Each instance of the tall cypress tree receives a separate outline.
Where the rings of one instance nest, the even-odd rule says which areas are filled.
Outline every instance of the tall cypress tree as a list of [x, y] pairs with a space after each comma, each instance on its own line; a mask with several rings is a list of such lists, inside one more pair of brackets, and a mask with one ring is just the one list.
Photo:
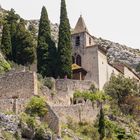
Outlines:
[[55, 75], [56, 68], [55, 70], [56, 60], [55, 61], [56, 53], [56, 49], [54, 41], [51, 39], [51, 35], [50, 22], [48, 18], [48, 16], [46, 8], [43, 6], [42, 8], [40, 20], [39, 29], [38, 38], [37, 55], [37, 68], [39, 73], [42, 74], [43, 77], [48, 76], [49, 76], [55, 77], [56, 73]]
[[16, 58], [15, 59], [16, 53], [16, 42], [15, 38], [16, 34], [16, 30], [18, 22], [18, 21], [20, 18], [20, 16], [19, 15], [15, 13], [14, 9], [10, 9], [12, 10], [8, 11], [8, 13], [5, 18], [5, 20], [10, 27], [11, 40], [12, 48], [12, 58], [11, 58], [14, 62]]
[[2, 52], [6, 57], [6, 58], [10, 59], [11, 58], [11, 54], [12, 50], [11, 51], [12, 47], [11, 41], [10, 28], [9, 26], [6, 22], [3, 27], [2, 37], [1, 44], [0, 48]]
[[100, 135], [100, 140], [104, 140], [103, 139], [105, 136], [105, 122], [103, 109], [101, 106], [100, 112], [99, 125], [98, 131]]
[[67, 13], [65, 0], [61, 0], [61, 7], [60, 20], [59, 33], [58, 50], [58, 75], [62, 78], [67, 75], [69, 79], [70, 77], [71, 79], [71, 70], [72, 60], [72, 56], [71, 39], [70, 26], [68, 16], [67, 18]]
[[35, 58], [35, 46], [33, 38], [29, 32], [30, 31], [27, 31], [25, 27], [25, 23], [23, 19], [20, 19], [20, 21], [17, 27], [17, 30], [15, 38], [16, 42], [16, 46], [15, 59], [16, 63], [28, 66], [29, 65], [33, 63]]

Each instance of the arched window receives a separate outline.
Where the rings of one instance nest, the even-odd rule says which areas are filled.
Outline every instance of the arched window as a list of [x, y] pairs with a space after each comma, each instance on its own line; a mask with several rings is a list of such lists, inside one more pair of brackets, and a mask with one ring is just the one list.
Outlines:
[[77, 55], [76, 60], [76, 64], [80, 66], [81, 66], [81, 56], [79, 55]]
[[89, 45], [91, 45], [91, 37], [89, 37]]
[[80, 36], [77, 36], [75, 41], [75, 45], [78, 46], [80, 46]]
[[72, 61], [73, 65], [75, 62], [75, 58], [76, 57], [72, 56]]

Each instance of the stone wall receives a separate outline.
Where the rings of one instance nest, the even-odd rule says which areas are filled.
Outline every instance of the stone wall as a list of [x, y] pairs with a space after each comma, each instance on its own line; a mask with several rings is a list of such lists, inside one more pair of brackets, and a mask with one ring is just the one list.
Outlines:
[[37, 95], [37, 80], [36, 73], [27, 71], [25, 72], [21, 71], [23, 72], [18, 72], [6, 73], [6, 74], [1, 76], [0, 79], [0, 110], [3, 111], [15, 111], [17, 112], [23, 109], [26, 101], [31, 97], [34, 95]]
[[53, 130], [56, 134], [60, 135], [61, 133], [60, 123], [59, 118], [48, 104], [46, 105], [48, 110], [48, 111], [45, 117], [44, 118], [45, 121], [47, 121], [48, 125], [49, 128]]
[[67, 106], [52, 106], [53, 111], [56, 113], [59, 118], [61, 122], [66, 123], [67, 123], [68, 119], [71, 118], [72, 118], [73, 121], [78, 122], [82, 121], [83, 122], [91, 122], [95, 121], [99, 112], [100, 108], [101, 107], [97, 107], [97, 104], [94, 104], [94, 106], [91, 102], [87, 102], [83, 104], [79, 104]]
[[84, 80], [85, 81], [76, 80], [62, 79], [58, 79], [57, 81], [56, 79], [55, 86], [54, 90], [50, 90], [46, 87], [42, 87], [42, 93], [46, 96], [47, 100], [47, 101], [49, 104], [64, 105], [70, 105], [71, 103], [70, 98], [73, 98], [73, 93], [77, 90], [83, 91], [84, 90], [89, 90], [90, 86], [94, 83], [92, 81], [88, 81]]

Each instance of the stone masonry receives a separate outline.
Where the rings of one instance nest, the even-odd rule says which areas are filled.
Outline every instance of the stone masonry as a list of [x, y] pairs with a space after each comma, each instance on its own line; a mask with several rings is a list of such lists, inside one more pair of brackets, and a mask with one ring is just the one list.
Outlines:
[[20, 71], [22, 72], [6, 73], [6, 74], [1, 76], [0, 79], [0, 110], [3, 111], [16, 111], [16, 112], [20, 111], [24, 108], [25, 104], [25, 103], [28, 99], [34, 95], [37, 95], [37, 80], [36, 73], [27, 71], [25, 72]]

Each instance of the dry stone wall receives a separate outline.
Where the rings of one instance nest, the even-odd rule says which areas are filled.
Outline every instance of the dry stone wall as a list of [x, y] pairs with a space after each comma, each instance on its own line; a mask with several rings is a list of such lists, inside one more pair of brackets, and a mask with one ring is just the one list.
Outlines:
[[60, 123], [59, 118], [52, 109], [50, 105], [49, 107], [48, 103], [46, 106], [47, 106], [48, 111], [45, 117], [44, 118], [45, 122], [46, 120], [50, 129], [51, 128], [55, 133], [59, 135], [61, 132]]
[[25, 103], [28, 99], [34, 95], [37, 95], [37, 78], [35, 73], [33, 72], [25, 71], [27, 72], [14, 72], [5, 74], [0, 77], [0, 110], [3, 111], [13, 111], [17, 112], [23, 110]]
[[55, 82], [54, 90], [53, 91], [48, 89], [47, 87], [42, 87], [42, 89], [41, 89], [43, 94], [47, 97], [47, 101], [49, 104], [62, 105], [70, 105], [71, 103], [70, 98], [73, 98], [73, 93], [77, 90], [81, 91], [85, 90], [89, 90], [89, 89], [93, 83], [92, 81], [88, 81], [84, 80], [84, 81], [77, 80], [61, 79], [57, 79]]
[[67, 106], [53, 106], [52, 108], [55, 113], [56, 113], [59, 118], [61, 122], [66, 123], [67, 123], [68, 119], [71, 118], [74, 120], [72, 121], [78, 122], [82, 121], [83, 122], [91, 122], [95, 121], [100, 109], [101, 108], [96, 106], [98, 105], [96, 104], [93, 105], [91, 102], [87, 103], [87, 102], [83, 104], [79, 104]]

